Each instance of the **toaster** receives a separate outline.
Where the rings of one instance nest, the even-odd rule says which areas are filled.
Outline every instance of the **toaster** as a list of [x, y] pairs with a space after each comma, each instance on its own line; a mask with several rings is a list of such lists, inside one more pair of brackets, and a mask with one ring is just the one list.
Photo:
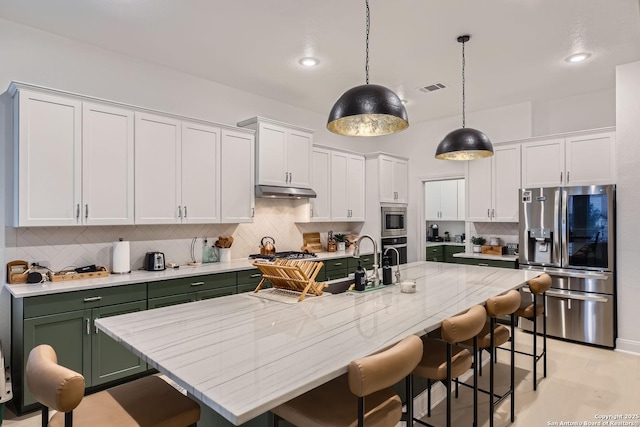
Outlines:
[[147, 252], [145, 256], [144, 263], [144, 269], [148, 271], [160, 271], [165, 270], [165, 258], [163, 252]]

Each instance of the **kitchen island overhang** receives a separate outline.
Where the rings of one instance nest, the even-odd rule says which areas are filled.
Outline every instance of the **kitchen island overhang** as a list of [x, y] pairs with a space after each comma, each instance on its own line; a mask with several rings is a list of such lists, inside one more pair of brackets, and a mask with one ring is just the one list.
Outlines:
[[298, 304], [289, 304], [263, 299], [250, 294], [235, 295], [100, 319], [96, 321], [98, 327], [153, 367], [183, 387], [192, 395], [234, 424], [239, 425], [285, 402], [346, 372], [350, 361], [379, 351], [394, 344], [409, 335], [422, 335], [438, 327], [443, 320], [491, 297], [522, 286], [539, 273], [529, 271], [428, 262], [417, 262], [401, 266], [402, 278], [416, 281], [418, 291], [413, 294], [400, 293], [399, 285], [361, 294], [347, 293], [309, 298]]

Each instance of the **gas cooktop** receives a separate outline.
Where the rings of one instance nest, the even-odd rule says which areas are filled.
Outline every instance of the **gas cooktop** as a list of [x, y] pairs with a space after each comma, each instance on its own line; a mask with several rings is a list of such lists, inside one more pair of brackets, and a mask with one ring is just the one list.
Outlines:
[[255, 259], [272, 260], [277, 258], [280, 259], [287, 259], [291, 260], [302, 259], [306, 259], [317, 258], [316, 254], [312, 253], [301, 252], [291, 251], [286, 251], [282, 252], [277, 252], [274, 254], [269, 255], [253, 254], [249, 255], [249, 259]]

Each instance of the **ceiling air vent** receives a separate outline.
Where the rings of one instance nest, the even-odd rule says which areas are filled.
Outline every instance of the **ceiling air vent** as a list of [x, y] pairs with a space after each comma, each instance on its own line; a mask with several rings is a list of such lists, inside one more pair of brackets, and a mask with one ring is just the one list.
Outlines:
[[422, 92], [427, 93], [435, 91], [446, 88], [447, 87], [443, 84], [439, 82], [422, 87], [418, 88], [418, 90]]

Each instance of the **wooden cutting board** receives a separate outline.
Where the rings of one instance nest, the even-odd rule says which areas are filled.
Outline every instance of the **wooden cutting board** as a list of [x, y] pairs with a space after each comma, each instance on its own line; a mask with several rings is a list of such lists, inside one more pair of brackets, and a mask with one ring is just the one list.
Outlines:
[[323, 251], [323, 247], [321, 243], [320, 236], [320, 232], [316, 232], [312, 233], [303, 233], [303, 245], [300, 250], [312, 253], [319, 252]]
[[503, 254], [504, 247], [502, 246], [483, 245], [481, 248], [481, 252], [482, 254], [501, 255]]

